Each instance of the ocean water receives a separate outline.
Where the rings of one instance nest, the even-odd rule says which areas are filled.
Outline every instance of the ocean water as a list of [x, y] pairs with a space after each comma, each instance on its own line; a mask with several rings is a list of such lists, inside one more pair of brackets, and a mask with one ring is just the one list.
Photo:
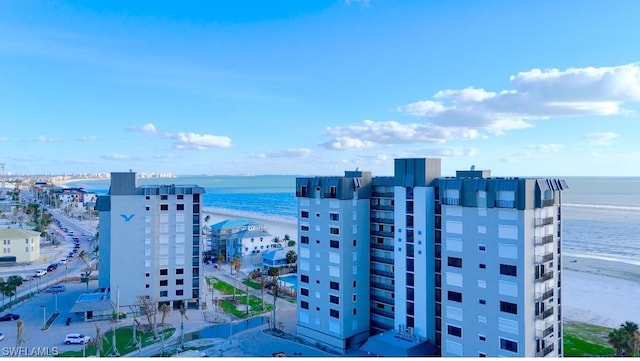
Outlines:
[[[563, 255], [578, 256], [614, 260], [640, 265], [640, 177], [566, 177], [569, 189], [562, 193]], [[196, 184], [205, 188], [203, 199], [203, 206], [231, 209], [278, 216], [295, 219], [297, 212], [295, 193], [295, 176], [272, 175], [274, 176], [195, 176], [164, 179], [139, 179], [138, 185], [165, 184]], [[109, 184], [108, 180], [70, 182], [67, 186], [80, 187], [102, 194], [106, 194]]]

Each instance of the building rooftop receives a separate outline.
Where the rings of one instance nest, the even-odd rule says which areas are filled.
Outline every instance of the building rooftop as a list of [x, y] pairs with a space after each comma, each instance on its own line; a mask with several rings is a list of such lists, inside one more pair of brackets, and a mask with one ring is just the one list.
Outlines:
[[249, 219], [241, 218], [237, 218], [235, 219], [230, 219], [217, 223], [212, 226], [213, 229], [230, 229], [251, 226], [249, 225], [260, 226], [261, 224], [255, 221]]
[[19, 238], [33, 237], [40, 236], [40, 232], [32, 231], [33, 230], [14, 229], [9, 228], [5, 229], [0, 229], [0, 238], [10, 238], [14, 239]]

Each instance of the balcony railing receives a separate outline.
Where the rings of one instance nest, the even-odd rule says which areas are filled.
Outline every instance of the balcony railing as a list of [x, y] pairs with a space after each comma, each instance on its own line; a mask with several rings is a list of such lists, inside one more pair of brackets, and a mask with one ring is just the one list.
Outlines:
[[382, 210], [393, 211], [394, 209], [394, 207], [390, 205], [371, 205], [371, 207], [369, 208], [376, 210]]
[[545, 300], [549, 298], [553, 297], [554, 293], [554, 289], [552, 288], [549, 289], [543, 292], [536, 293], [536, 297], [535, 300], [539, 302], [540, 301]]
[[515, 201], [511, 200], [495, 200], [494, 205], [495, 207], [500, 208], [515, 208]]
[[554, 349], [554, 345], [553, 343], [546, 347], [542, 350], [536, 353], [536, 357], [544, 357], [551, 353]]
[[384, 283], [376, 282], [372, 282], [374, 281], [370, 282], [370, 287], [375, 288], [377, 288], [389, 291], [395, 291], [394, 285]]
[[550, 308], [538, 314], [537, 313], [536, 318], [539, 320], [543, 320], [553, 315], [554, 313], [554, 308]]
[[373, 197], [388, 198], [393, 198], [394, 196], [394, 192], [377, 192], [375, 191], [371, 193]]
[[539, 338], [544, 338], [550, 335], [554, 332], [554, 327], [553, 323], [545, 323], [545, 325], [543, 329], [537, 329], [536, 332], [536, 337]]
[[393, 251], [394, 249], [395, 248], [391, 245], [385, 244], [381, 244], [376, 242], [372, 242], [370, 245], [371, 248], [383, 250], [388, 251]]
[[377, 236], [388, 237], [393, 238], [395, 233], [388, 231], [370, 230], [370, 234], [373, 235]]
[[371, 313], [385, 317], [392, 319], [394, 319], [394, 313], [383, 310], [376, 307], [372, 307], [370, 311]]
[[550, 243], [554, 242], [553, 241], [553, 235], [548, 235], [544, 236], [536, 236], [534, 237], [534, 241], [535, 245], [542, 245]]
[[370, 295], [370, 300], [384, 303], [390, 305], [394, 305], [395, 302], [394, 299], [387, 297], [376, 295]]
[[394, 264], [394, 260], [392, 258], [388, 258], [375, 256], [371, 256], [370, 259], [371, 261], [376, 262], [393, 265]]
[[374, 223], [392, 224], [394, 223], [394, 219], [390, 218], [371, 218], [371, 222]]
[[554, 272], [553, 271], [549, 271], [541, 275], [536, 278], [536, 282], [544, 282], [553, 278], [554, 274]]
[[395, 277], [394, 273], [390, 271], [386, 271], [373, 268], [374, 269], [370, 269], [370, 273], [373, 275], [381, 276], [389, 278], [393, 278]]
[[554, 217], [545, 217], [541, 218], [536, 218], [535, 221], [535, 225], [538, 226], [542, 226], [549, 225], [553, 224], [554, 220]]
[[553, 252], [540, 256], [538, 254], [536, 257], [536, 263], [539, 264], [545, 263], [553, 260], [554, 259], [554, 255]]
[[542, 200], [542, 206], [544, 207], [553, 206], [555, 204], [555, 200], [553, 199], [544, 199], [546, 200]]
[[443, 198], [442, 200], [442, 204], [447, 205], [460, 205], [460, 198]]

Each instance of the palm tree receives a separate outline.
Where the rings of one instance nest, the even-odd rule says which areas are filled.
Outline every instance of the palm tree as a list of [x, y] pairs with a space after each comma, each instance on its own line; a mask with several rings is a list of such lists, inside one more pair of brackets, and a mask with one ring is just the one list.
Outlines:
[[636, 356], [638, 349], [638, 345], [640, 342], [640, 335], [638, 326], [635, 322], [627, 321], [623, 324], [621, 324], [619, 329], [626, 333], [626, 341], [624, 346], [625, 352], [627, 356]]
[[261, 291], [262, 309], [264, 312], [265, 308], [264, 291], [267, 281], [265, 277], [263, 275], [261, 270], [260, 269], [256, 269], [250, 273], [250, 275], [251, 279], [259, 282], [261, 286]]
[[22, 277], [15, 275], [11, 275], [7, 280], [7, 287], [9, 288], [10, 292], [10, 297], [12, 296], [16, 296], [17, 294], [17, 287], [21, 285], [22, 285], [23, 281]]
[[169, 304], [165, 303], [163, 303], [161, 307], [162, 315], [161, 321], [161, 325], [164, 325], [164, 322], [169, 313], [171, 308], [170, 308]]
[[626, 342], [626, 332], [620, 329], [613, 329], [608, 335], [608, 343], [613, 346], [616, 350], [616, 356], [622, 356], [624, 346]]
[[268, 273], [272, 278], [273, 286], [273, 317], [272, 315], [273, 321], [273, 327], [274, 331], [277, 327], [276, 320], [276, 305], [278, 289], [278, 285], [279, 269], [276, 267], [270, 267]]
[[293, 250], [291, 250], [287, 252], [286, 257], [286, 261], [288, 265], [295, 264], [297, 260], [297, 255], [295, 251]]
[[235, 301], [235, 294], [238, 278], [239, 271], [242, 265], [241, 260], [238, 256], [236, 256], [231, 260], [231, 264], [232, 268], [236, 270], [235, 278], [234, 279], [234, 286], [232, 299]]

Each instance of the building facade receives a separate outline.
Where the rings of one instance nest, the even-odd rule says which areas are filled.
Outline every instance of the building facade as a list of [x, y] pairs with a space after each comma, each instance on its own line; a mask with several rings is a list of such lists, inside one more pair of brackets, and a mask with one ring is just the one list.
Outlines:
[[194, 185], [177, 185], [137, 186], [135, 172], [113, 172], [111, 176], [111, 184], [108, 195], [98, 197], [96, 208], [99, 212], [100, 255], [99, 287], [109, 289], [113, 298], [117, 288], [119, 292], [120, 306], [136, 305], [138, 296], [147, 296], [155, 300], [160, 304], [169, 304], [175, 308], [180, 308], [184, 302], [188, 308], [198, 308], [200, 301], [201, 269], [201, 197], [204, 192], [204, 188]]
[[[368, 270], [370, 300], [369, 315], [370, 335], [387, 332], [436, 345], [442, 356], [562, 356], [561, 285], [561, 191], [568, 188], [563, 179], [492, 178], [489, 171], [458, 171], [455, 177], [441, 177], [439, 159], [396, 159], [394, 177], [373, 177], [367, 191], [358, 198], [369, 198], [369, 231], [360, 235], [369, 238], [368, 248], [358, 251], [370, 255], [370, 266]], [[314, 209], [308, 210], [311, 205], [320, 206], [326, 202], [323, 186], [330, 177], [298, 178], [296, 188], [299, 204], [299, 254], [302, 262], [305, 242], [311, 241], [304, 225]], [[306, 268], [311, 270], [331, 264], [324, 259], [332, 250], [315, 246], [311, 251]], [[316, 225], [316, 230], [331, 227], [331, 223], [325, 220]], [[302, 306], [299, 312], [298, 329], [304, 328], [300, 321], [306, 317]], [[327, 243], [331, 237], [320, 233], [311, 235]], [[303, 194], [303, 190], [320, 186], [321, 192]], [[301, 263], [299, 271], [299, 285], [304, 274]], [[313, 294], [317, 288], [314, 284], [306, 293]], [[318, 179], [315, 185], [308, 185], [311, 179]], [[339, 181], [348, 183], [348, 177], [341, 177]], [[341, 272], [347, 272], [345, 265], [341, 265]], [[385, 349], [378, 345], [368, 349]], [[361, 209], [357, 215], [368, 213]], [[306, 300], [303, 294], [298, 303]]]
[[40, 247], [41, 233], [36, 231], [17, 229], [0, 229], [0, 243], [2, 247], [2, 253], [0, 253], [0, 262], [13, 263], [32, 262], [36, 260], [40, 257]]
[[211, 228], [211, 237], [212, 257], [216, 258], [218, 254], [222, 254], [227, 262], [231, 261], [234, 257], [238, 257], [244, 260], [272, 249], [275, 249], [278, 245], [273, 239], [273, 237], [265, 228], [263, 224], [247, 219], [240, 218], [227, 220], [214, 224]]

